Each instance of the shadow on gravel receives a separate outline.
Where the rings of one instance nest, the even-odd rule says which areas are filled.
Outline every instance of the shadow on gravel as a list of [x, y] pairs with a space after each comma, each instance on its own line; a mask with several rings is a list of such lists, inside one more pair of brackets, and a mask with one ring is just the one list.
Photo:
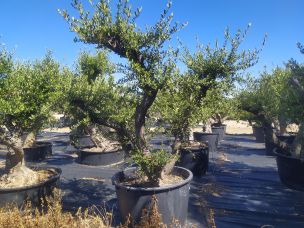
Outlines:
[[119, 211], [117, 207], [117, 202], [115, 193], [115, 189], [109, 187], [109, 185], [103, 183], [103, 180], [85, 179], [84, 177], [83, 179], [61, 180], [60, 185], [63, 195], [62, 199], [63, 209], [69, 211], [76, 212], [79, 207], [85, 208], [90, 207], [97, 213], [101, 213], [103, 216], [106, 212], [113, 213], [113, 225], [118, 225], [120, 220]]
[[56, 141], [52, 141], [53, 146], [68, 146], [69, 145], [69, 141], [68, 141], [54, 140]]
[[69, 156], [59, 155], [55, 155], [51, 157], [44, 161], [48, 165], [54, 165], [58, 166], [58, 167], [67, 165], [71, 164], [75, 162], [75, 159]]
[[[289, 189], [281, 183], [275, 166], [266, 166], [269, 159], [260, 155], [261, 160], [255, 160], [248, 157], [249, 162], [224, 161], [211, 162], [208, 174], [195, 182], [195, 185], [201, 189], [201, 198], [206, 200], [208, 207], [215, 212], [214, 218], [217, 227], [221, 228], [240, 227], [261, 227], [267, 224], [276, 227], [304, 227], [304, 192], [301, 192]], [[235, 154], [235, 150], [230, 150], [228, 154]], [[265, 165], [257, 165], [257, 163], [262, 163], [264, 157]]]
[[234, 155], [250, 156], [254, 155], [258, 155], [262, 156], [265, 155], [266, 157], [265, 153], [266, 153], [264, 148], [257, 148], [237, 146], [239, 147], [234, 150], [229, 151], [229, 154]]
[[256, 142], [254, 137], [251, 135], [226, 135], [224, 139], [224, 143], [228, 141], [236, 141], [240, 143], [254, 143]]

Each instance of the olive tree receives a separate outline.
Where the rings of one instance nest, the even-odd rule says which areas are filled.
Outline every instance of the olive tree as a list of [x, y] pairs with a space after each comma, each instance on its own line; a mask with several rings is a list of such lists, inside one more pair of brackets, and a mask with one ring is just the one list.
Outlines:
[[[34, 142], [35, 137], [38, 132], [51, 118], [52, 111], [54, 107], [58, 102], [65, 88], [65, 84], [60, 70], [59, 64], [53, 60], [50, 54], [47, 54], [43, 60], [22, 63], [11, 60], [6, 54], [1, 54], [0, 101], [0, 143], [6, 145], [9, 149], [6, 161], [6, 170], [8, 173], [12, 172], [17, 168], [24, 168], [24, 157], [23, 146], [31, 146]], [[9, 60], [10, 64], [2, 64]]]
[[[124, 77], [121, 81], [125, 85], [121, 87], [117, 85], [111, 84], [112, 90], [107, 92], [115, 97], [110, 104], [103, 109], [95, 109], [93, 105], [101, 101], [99, 100], [94, 100], [91, 106], [82, 99], [75, 100], [74, 103], [87, 114], [93, 123], [113, 128], [122, 137], [131, 139], [137, 155], [137, 163], [143, 164], [142, 160], [146, 165], [154, 163], [149, 160], [150, 156], [145, 156], [144, 152], [148, 149], [145, 137], [145, 124], [147, 115], [150, 108], [155, 100], [160, 89], [166, 86], [168, 78], [170, 78], [175, 65], [172, 59], [177, 52], [168, 47], [167, 41], [171, 39], [172, 35], [184, 26], [183, 24], [171, 23], [173, 15], [169, 14], [171, 3], [168, 3], [158, 21], [152, 26], [148, 26], [144, 29], [139, 28], [136, 24], [136, 20], [140, 15], [141, 9], [132, 10], [130, 3], [126, 0], [119, 0], [117, 6], [115, 13], [111, 8], [110, 1], [104, 0], [100, 0], [95, 4], [91, 3], [91, 10], [85, 10], [81, 2], [77, 1], [73, 1], [73, 6], [76, 10], [78, 15], [74, 18], [66, 11], [60, 11], [69, 24], [71, 30], [77, 34], [76, 40], [82, 42], [95, 45], [99, 49], [105, 49], [119, 56], [127, 61], [126, 65], [120, 65], [120, 70], [124, 73]], [[160, 173], [153, 177], [146, 172], [151, 182], [156, 183]], [[155, 166], [162, 166], [166, 159], [159, 163], [157, 161]], [[142, 164], [139, 168], [143, 168]]]
[[227, 96], [234, 87], [234, 83], [241, 79], [240, 73], [246, 69], [254, 65], [257, 61], [260, 50], [256, 49], [252, 51], [239, 51], [240, 46], [247, 33], [248, 28], [243, 31], [239, 30], [234, 36], [231, 36], [228, 28], [225, 32], [225, 40], [222, 46], [219, 46], [217, 42], [214, 47], [210, 45], [203, 46], [199, 45], [193, 54], [185, 47], [182, 60], [187, 65], [187, 70], [185, 74], [177, 76], [175, 81], [171, 83], [172, 86], [166, 91], [162, 92], [158, 102], [161, 112], [161, 116], [169, 123], [174, 136], [178, 136], [179, 140], [184, 141], [188, 141], [191, 125], [203, 121], [207, 121], [214, 114], [218, 112], [218, 105], [222, 100], [227, 98]]
[[239, 95], [239, 104], [241, 109], [251, 114], [251, 120], [264, 128], [266, 143], [277, 143], [276, 137], [272, 127], [273, 124], [279, 123], [280, 132], [285, 134], [287, 123], [291, 121], [291, 120], [288, 116], [290, 105], [290, 97], [288, 85], [288, 81], [290, 77], [290, 70], [283, 68], [279, 68], [277, 67], [269, 73], [265, 71], [261, 75], [260, 77], [256, 79], [252, 78], [247, 80], [247, 84], [246, 89], [242, 91]]
[[[293, 156], [298, 158], [303, 159], [304, 153], [304, 121], [303, 117], [304, 103], [304, 65], [299, 63], [292, 59], [288, 62], [287, 66], [291, 71], [291, 78], [289, 79], [290, 91], [289, 89], [291, 99], [290, 100], [290, 112], [292, 118], [299, 123], [299, 130], [297, 135], [294, 141], [289, 150]], [[303, 44], [298, 44], [300, 51], [304, 54]]]
[[[100, 51], [95, 54], [83, 51], [79, 56], [76, 67], [76, 72], [71, 72], [72, 78], [71, 88], [67, 94], [67, 105], [65, 110], [65, 114], [69, 120], [70, 126], [72, 129], [70, 136], [72, 143], [77, 146], [78, 142], [78, 138], [84, 135], [90, 135], [92, 142], [102, 150], [113, 149], [113, 146], [110, 140], [108, 140], [105, 134], [105, 128], [100, 128], [99, 126], [95, 126], [91, 121], [85, 110], [79, 109], [77, 101], [81, 100], [86, 103], [86, 105], [100, 110], [107, 109], [108, 105], [113, 103], [113, 97], [105, 95], [109, 92], [115, 92], [115, 86], [113, 74], [115, 67], [109, 60], [107, 53], [103, 51]], [[94, 100], [99, 102], [92, 103]], [[100, 97], [101, 94], [104, 97]]]
[[88, 53], [82, 53], [79, 58], [77, 71], [72, 78], [71, 88], [68, 93], [68, 108], [66, 111], [72, 122], [72, 126], [76, 126], [76, 131], [81, 134], [89, 134], [91, 137], [94, 144], [102, 149], [110, 149], [111, 145], [111, 138], [107, 139], [107, 135], [97, 134], [103, 125], [115, 129], [120, 143], [124, 147], [130, 141], [134, 141], [133, 128], [133, 116], [135, 111], [137, 96], [127, 87], [116, 82], [113, 75], [114, 71], [114, 65], [110, 62], [106, 53], [104, 52], [97, 52], [95, 56]]

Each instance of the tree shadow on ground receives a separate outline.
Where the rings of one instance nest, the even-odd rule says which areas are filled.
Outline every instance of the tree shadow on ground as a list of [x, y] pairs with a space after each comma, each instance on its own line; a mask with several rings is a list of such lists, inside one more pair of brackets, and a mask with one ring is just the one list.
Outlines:
[[246, 142], [251, 143], [256, 142], [254, 137], [251, 135], [241, 134], [243, 135], [238, 135], [226, 134], [224, 138], [224, 143], [225, 141], [229, 141], [233, 140], [231, 141]]
[[72, 157], [67, 155], [60, 155], [56, 154], [52, 156], [43, 161], [45, 165], [49, 165], [53, 166], [52, 165], [60, 167], [60, 166], [64, 166], [75, 163], [75, 158]]
[[239, 146], [239, 147], [233, 150], [231, 150], [228, 152], [224, 150], [223, 151], [230, 154], [235, 155], [249, 156], [256, 155], [263, 156], [265, 155], [266, 157], [266, 152], [264, 148], [257, 148], [245, 147], [245, 146], [243, 147]]
[[92, 178], [83, 178], [81, 179], [65, 180], [61, 180], [59, 186], [62, 191], [62, 202], [64, 210], [69, 211], [76, 212], [79, 207], [86, 208], [91, 207], [96, 213], [100, 213], [104, 216], [106, 212], [113, 214], [113, 225], [119, 224], [120, 218], [119, 211], [117, 207], [117, 203], [116, 196], [114, 188], [112, 188], [107, 184], [104, 183], [104, 180], [95, 180]]

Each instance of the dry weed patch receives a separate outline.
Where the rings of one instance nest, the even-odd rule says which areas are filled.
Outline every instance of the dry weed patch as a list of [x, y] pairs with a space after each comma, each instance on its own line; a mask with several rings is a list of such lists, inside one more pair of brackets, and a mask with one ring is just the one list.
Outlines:
[[75, 215], [69, 212], [65, 212], [62, 210], [61, 197], [59, 191], [56, 191], [54, 197], [51, 197], [45, 200], [44, 210], [39, 210], [33, 207], [30, 203], [26, 203], [22, 209], [18, 209], [15, 205], [11, 205], [5, 208], [0, 208], [0, 227], [13, 228], [54, 228], [66, 228], [64, 227], [73, 228], [105, 228], [110, 227], [111, 215], [104, 213], [97, 213], [95, 208], [87, 209], [82, 211], [80, 207]]

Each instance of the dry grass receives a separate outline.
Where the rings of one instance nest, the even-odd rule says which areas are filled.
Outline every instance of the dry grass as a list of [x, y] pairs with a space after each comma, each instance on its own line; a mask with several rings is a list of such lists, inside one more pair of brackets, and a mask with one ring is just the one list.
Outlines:
[[197, 226], [193, 225], [186, 225], [182, 226], [178, 220], [173, 220], [169, 226], [168, 226], [162, 222], [162, 218], [161, 215], [158, 210], [157, 205], [157, 200], [156, 196], [152, 196], [152, 202], [150, 207], [148, 210], [147, 208], [142, 210], [142, 214], [140, 220], [138, 224], [134, 224], [134, 222], [131, 217], [130, 215], [124, 225], [122, 225], [117, 228], [197, 228]]
[[[80, 207], [75, 215], [69, 212], [64, 212], [62, 208], [60, 192], [57, 190], [54, 197], [51, 197], [45, 200], [45, 205], [42, 206], [43, 210], [32, 207], [30, 203], [26, 203], [22, 209], [12, 205], [5, 208], [0, 208], [0, 228], [73, 228], [111, 228], [112, 214], [104, 212], [96, 212], [97, 208], [93, 208], [82, 210]], [[181, 226], [179, 221], [175, 220], [168, 226], [163, 224], [161, 215], [158, 211], [157, 206], [157, 200], [155, 196], [153, 196], [152, 203], [149, 209], [143, 209], [141, 219], [136, 225], [130, 216], [124, 224], [117, 227], [118, 228], [183, 228], [196, 228], [196, 226]]]
[[15, 206], [9, 206], [6, 208], [0, 208], [0, 227], [15, 228], [66, 228], [105, 228], [110, 227], [111, 215], [103, 213], [97, 213], [92, 209], [87, 209], [82, 211], [80, 207], [75, 215], [68, 212], [63, 212], [61, 202], [60, 194], [57, 190], [54, 197], [46, 200], [45, 206], [46, 210], [41, 210], [35, 209], [28, 203], [20, 210]]

